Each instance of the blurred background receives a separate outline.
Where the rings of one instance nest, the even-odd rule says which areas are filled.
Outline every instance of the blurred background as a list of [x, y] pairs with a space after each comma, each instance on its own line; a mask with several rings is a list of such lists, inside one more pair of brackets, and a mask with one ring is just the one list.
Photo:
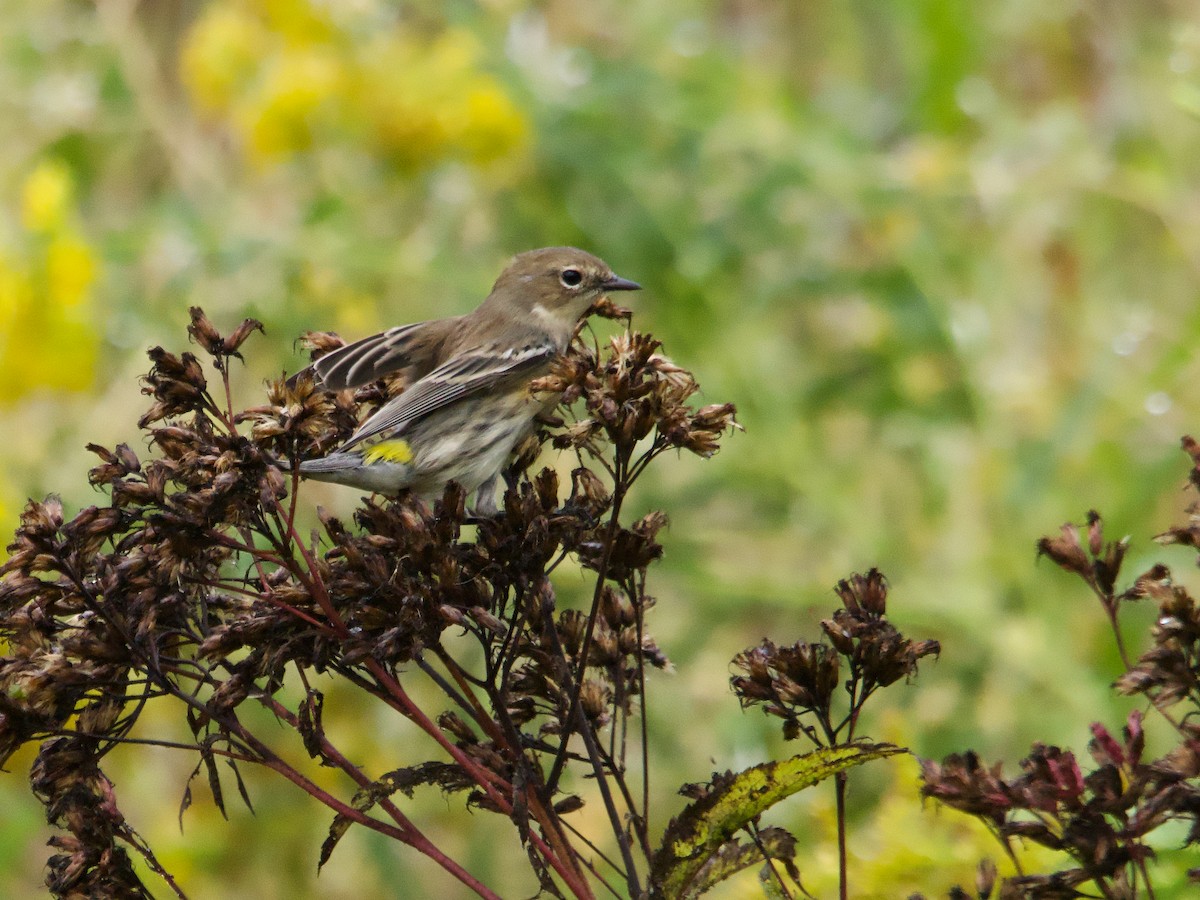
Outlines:
[[[646, 475], [634, 506], [670, 513], [651, 626], [678, 671], [651, 679], [657, 830], [681, 805], [677, 785], [788, 752], [771, 720], [740, 711], [728, 687], [730, 657], [761, 639], [815, 639], [839, 578], [878, 565], [891, 580], [890, 616], [910, 637], [941, 639], [944, 654], [911, 685], [894, 685], [863, 727], [931, 757], [970, 747], [1014, 766], [1036, 738], [1083, 752], [1093, 718], [1118, 728], [1131, 705], [1108, 696], [1120, 666], [1102, 615], [1083, 587], [1035, 556], [1035, 539], [1098, 508], [1114, 538], [1133, 536], [1127, 580], [1160, 558], [1191, 579], [1189, 554], [1151, 542], [1188, 504], [1179, 436], [1199, 426], [1200, 220], [1200, 16], [1183, 0], [1003, 3], [698, 0], [638, 5], [602, 0], [391, 2], [384, 0], [0, 0], [0, 430], [0, 521], [9, 533], [26, 497], [58, 492], [71, 510], [103, 500], [88, 487], [86, 443], [143, 445], [136, 427], [148, 346], [186, 349], [187, 306], [200, 305], [226, 330], [248, 315], [266, 323], [236, 380], [241, 405], [262, 403], [264, 379], [303, 365], [294, 338], [309, 328], [359, 337], [385, 326], [469, 310], [514, 252], [555, 243], [584, 246], [642, 285], [633, 319], [703, 384], [703, 402], [736, 402], [744, 427], [712, 461], [671, 457]], [[182, 788], [195, 759], [141, 749], [110, 763], [125, 812], [193, 897], [454, 897], [457, 886], [413, 853], [352, 831], [318, 879], [314, 863], [330, 817], [280, 780], [252, 780], [257, 816], [233, 806], [226, 824], [203, 793], [177, 823]], [[955, 815], [921, 807], [912, 763], [884, 763], [853, 780], [856, 896], [896, 897], [970, 882], [974, 860], [999, 853]], [[536, 891], [511, 830], [437, 796], [418, 796], [414, 817], [509, 897]], [[38, 896], [49, 833], [23, 779], [32, 757], [22, 753], [0, 781], [0, 895]], [[340, 696], [326, 705], [327, 726], [375, 773], [424, 758], [410, 729]], [[788, 801], [775, 818], [801, 834], [800, 867], [809, 891], [828, 897], [835, 881], [830, 794]], [[307, 485], [302, 505], [353, 509], [354, 490]], [[1132, 609], [1128, 637], [1140, 649], [1152, 610]], [[753, 879], [725, 885], [720, 897], [756, 896]], [[1166, 842], [1161, 877], [1186, 867]], [[151, 710], [146, 732], [178, 726]]]

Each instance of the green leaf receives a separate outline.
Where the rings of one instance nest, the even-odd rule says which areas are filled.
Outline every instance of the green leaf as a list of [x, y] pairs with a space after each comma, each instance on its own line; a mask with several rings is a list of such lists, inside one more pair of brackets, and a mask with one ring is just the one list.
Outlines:
[[[661, 846], [654, 856], [651, 872], [658, 896], [677, 898], [694, 898], [735, 871], [709, 862], [730, 842], [732, 837], [777, 802], [840, 772], [868, 761], [905, 752], [904, 748], [893, 745], [858, 742], [830, 748], [823, 748], [785, 760], [760, 764], [736, 774], [729, 772], [716, 775], [703, 796], [684, 809], [666, 828]], [[724, 851], [731, 861], [743, 859], [736, 851]], [[763, 858], [760, 852], [739, 868], [759, 861]]]
[[[762, 863], [765, 858], [781, 862], [785, 872], [795, 880], [799, 877], [793, 862], [795, 854], [795, 837], [784, 829], [771, 827], [758, 830], [751, 841], [728, 840], [704, 863], [694, 880], [687, 897], [703, 891], [743, 870]], [[779, 894], [777, 876], [765, 866], [760, 878], [767, 896], [774, 896], [773, 891]]]

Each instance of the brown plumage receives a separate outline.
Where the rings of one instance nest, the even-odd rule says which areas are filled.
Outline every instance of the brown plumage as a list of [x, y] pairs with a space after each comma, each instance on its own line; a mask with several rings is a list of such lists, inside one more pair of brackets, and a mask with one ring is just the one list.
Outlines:
[[436, 496], [451, 479], [470, 491], [480, 488], [477, 511], [494, 511], [494, 480], [516, 445], [531, 429], [540, 405], [533, 402], [528, 389], [530, 381], [546, 372], [552, 359], [565, 351], [578, 322], [598, 299], [611, 291], [640, 289], [636, 283], [620, 278], [599, 258], [573, 247], [551, 247], [519, 254], [503, 272], [480, 307], [465, 315], [396, 327], [340, 348], [313, 363], [309, 370], [320, 385], [331, 390], [352, 388], [406, 369], [411, 385], [365, 421], [343, 445], [327, 457], [301, 462], [300, 475], [390, 493], [408, 488], [423, 496]]

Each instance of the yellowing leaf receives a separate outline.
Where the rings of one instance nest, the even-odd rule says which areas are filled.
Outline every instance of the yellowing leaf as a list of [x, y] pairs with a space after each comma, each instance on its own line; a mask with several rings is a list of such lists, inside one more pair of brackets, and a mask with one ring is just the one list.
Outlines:
[[652, 877], [662, 896], [673, 898], [696, 897], [716, 881], [733, 873], [724, 869], [704, 873], [706, 865], [739, 831], [780, 800], [829, 778], [840, 772], [868, 761], [905, 752], [903, 748], [887, 743], [860, 743], [824, 748], [785, 760], [761, 764], [737, 773], [726, 773], [715, 778], [707, 795], [691, 804], [670, 822], [652, 864]]

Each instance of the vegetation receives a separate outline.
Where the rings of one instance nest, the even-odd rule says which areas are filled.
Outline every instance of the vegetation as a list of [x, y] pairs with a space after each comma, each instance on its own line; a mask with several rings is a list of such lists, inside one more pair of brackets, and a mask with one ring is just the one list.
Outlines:
[[[253, 315], [267, 330], [228, 377], [243, 405], [267, 405], [263, 383], [301, 366], [292, 338], [315, 327], [353, 338], [385, 326], [470, 309], [512, 252], [559, 242], [584, 246], [643, 284], [636, 320], [705, 385], [695, 405], [734, 402], [745, 430], [714, 460], [668, 453], [633, 486], [624, 506], [630, 523], [659, 508], [672, 516], [654, 578], [653, 632], [674, 673], [649, 672], [654, 814], [661, 827], [685, 805], [671, 788], [706, 773], [795, 755], [771, 721], [730, 703], [728, 660], [767, 637], [782, 649], [821, 634], [830, 585], [877, 565], [891, 581], [888, 619], [904, 632], [941, 641], [942, 654], [913, 690], [894, 686], [864, 711], [855, 734], [939, 761], [967, 749], [1012, 767], [1039, 741], [1086, 761], [1093, 721], [1117, 737], [1139, 710], [1149, 761], [1164, 759], [1183, 739], [1143, 698], [1108, 690], [1146, 652], [1158, 602], [1120, 603], [1127, 667], [1108, 622], [1031, 555], [1038, 535], [1093, 505], [1130, 543], [1112, 596], [1122, 597], [1159, 558], [1191, 594], [1188, 548], [1147, 543], [1179, 507], [1177, 437], [1196, 428], [1196, 229], [1200, 39], [1188, 4], [1125, 5], [799, 4], [489, 4], [209, 0], [203, 4], [11, 0], [0, 40], [0, 135], [0, 516], [10, 534], [27, 499], [60, 494], [66, 520], [100, 501], [81, 475], [97, 463], [85, 445], [129, 446], [144, 466], [161, 456], [137, 446], [131, 423], [144, 410], [132, 389], [150, 346], [176, 347], [187, 307], [203, 306], [222, 329]], [[401, 884], [445, 882], [441, 868], [353, 827], [315, 879], [315, 857], [330, 821], [304, 812], [306, 796], [244, 771], [256, 816], [227, 803], [228, 824], [202, 790], [177, 825], [178, 797], [195, 758], [151, 749], [104, 759], [125, 813], [194, 896], [359, 896]], [[986, 825], [913, 803], [918, 764], [896, 757], [854, 770], [845, 797], [847, 855], [856, 896], [940, 895], [996, 850]], [[404, 807], [453, 856], [507, 897], [532, 891], [530, 870], [506, 819], [474, 814], [421, 790]], [[41, 883], [47, 829], [23, 779], [37, 751], [30, 743], [6, 764], [0, 893], [24, 896]], [[770, 810], [763, 825], [795, 832], [804, 887], [821, 897], [837, 894], [838, 792], [818, 786]], [[370, 713], [323, 675], [324, 727], [361, 769], [378, 775], [417, 732], [388, 713]], [[297, 534], [324, 530], [317, 508], [355, 532], [356, 491], [305, 484], [296, 502]], [[1148, 835], [1157, 898], [1188, 895], [1179, 823]], [[590, 610], [595, 573], [564, 562], [553, 576], [560, 609]], [[183, 744], [194, 735], [150, 705], [137, 726]], [[567, 494], [575, 456], [549, 447], [542, 456]], [[1022, 865], [1031, 875], [1067, 865], [1030, 845]], [[761, 892], [753, 872], [723, 882], [714, 897]], [[257, 729], [275, 719], [242, 706]], [[415, 688], [429, 709], [441, 694]], [[595, 325], [603, 348], [615, 326]], [[999, 878], [1016, 874], [1002, 853]]]

